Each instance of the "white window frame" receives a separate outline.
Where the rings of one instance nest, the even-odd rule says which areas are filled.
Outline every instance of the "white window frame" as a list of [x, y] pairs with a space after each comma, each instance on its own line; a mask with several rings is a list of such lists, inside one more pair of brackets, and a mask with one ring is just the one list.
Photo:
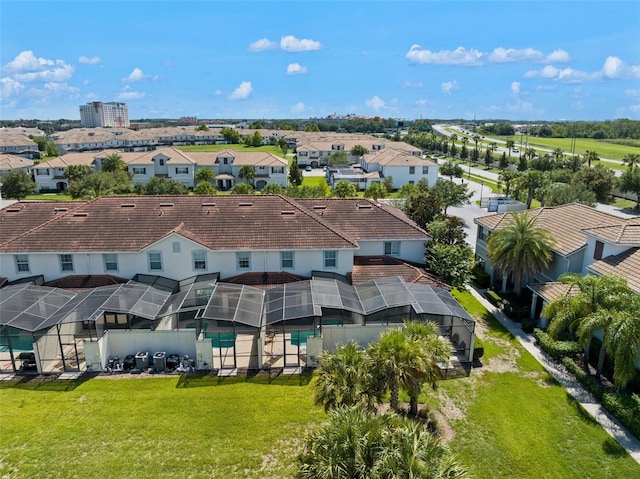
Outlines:
[[323, 253], [323, 264], [325, 269], [333, 268], [337, 268], [338, 264], [338, 254], [337, 250], [325, 250]]
[[295, 251], [280, 251], [280, 263], [281, 269], [295, 269]]
[[[163, 271], [163, 263], [162, 252], [158, 251], [150, 251], [147, 253], [148, 267], [149, 271], [152, 272], [159, 271]], [[154, 268], [153, 265], [159, 263], [159, 268]]]
[[192, 265], [194, 271], [207, 271], [207, 252], [204, 250], [193, 250], [192, 253]]
[[[237, 269], [242, 271], [246, 271], [251, 269], [251, 252], [247, 251], [242, 251], [240, 252], [236, 252], [236, 265]], [[244, 266], [245, 264], [246, 262], [246, 266]]]
[[188, 175], [189, 173], [189, 168], [187, 167], [175, 167], [175, 174], [178, 175]]
[[60, 254], [59, 257], [60, 268], [61, 272], [74, 272], [73, 255], [71, 254]]
[[[104, 271], [108, 273], [109, 272], [119, 272], [118, 255], [114, 253], [105, 253], [103, 255]], [[115, 265], [115, 268], [109, 266]]]
[[[25, 254], [14, 254], [16, 270], [17, 274], [26, 273], [30, 273], [29, 255]], [[26, 269], [23, 268], [26, 266]]]
[[398, 256], [400, 253], [400, 241], [388, 241], [384, 242], [384, 254], [387, 255], [394, 256]]
[[146, 175], [146, 167], [132, 167], [132, 173], [135, 175]]

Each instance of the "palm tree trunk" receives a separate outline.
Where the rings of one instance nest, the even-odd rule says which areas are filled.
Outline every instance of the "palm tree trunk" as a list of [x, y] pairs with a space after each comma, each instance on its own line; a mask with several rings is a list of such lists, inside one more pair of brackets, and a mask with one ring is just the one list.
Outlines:
[[583, 359], [585, 371], [589, 374], [589, 356], [592, 337], [590, 336], [585, 345], [584, 355]]
[[390, 394], [390, 405], [392, 409], [396, 410], [398, 409], [399, 401], [399, 389], [398, 387], [394, 385], [391, 389]]
[[418, 413], [418, 398], [411, 395], [410, 400], [410, 413], [413, 417], [417, 417]]
[[600, 383], [602, 370], [604, 364], [605, 354], [605, 336], [603, 335], [602, 343], [600, 348], [597, 366], [596, 373], [596, 380]]

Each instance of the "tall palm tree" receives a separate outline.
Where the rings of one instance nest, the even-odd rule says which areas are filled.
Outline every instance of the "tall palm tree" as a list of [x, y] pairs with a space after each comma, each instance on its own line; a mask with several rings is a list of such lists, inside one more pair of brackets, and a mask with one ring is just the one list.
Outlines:
[[496, 269], [502, 274], [505, 279], [511, 274], [513, 278], [515, 295], [520, 295], [523, 281], [548, 268], [554, 258], [551, 249], [554, 242], [549, 231], [536, 225], [534, 217], [525, 212], [520, 214], [511, 213], [511, 222], [506, 226], [490, 235], [487, 242], [489, 257]]
[[203, 182], [208, 182], [215, 177], [215, 173], [214, 172], [211, 168], [207, 167], [203, 167], [198, 169], [195, 174], [195, 178], [198, 183]]
[[105, 156], [102, 161], [101, 167], [101, 171], [106, 172], [127, 171], [127, 165], [123, 160], [120, 154], [116, 152], [112, 152]]
[[640, 295], [636, 294], [632, 294], [626, 304], [625, 310], [616, 315], [612, 324], [611, 330], [606, 339], [606, 346], [614, 361], [614, 374], [613, 379], [616, 386], [623, 387], [634, 378], [637, 373], [636, 365], [640, 357]]
[[515, 144], [514, 140], [507, 140], [506, 143], [506, 148], [508, 149], [508, 153], [509, 157], [511, 156], [511, 152]]
[[584, 155], [589, 167], [593, 166], [592, 165], [592, 161], [599, 161], [600, 159], [597, 153], [597, 152], [591, 150], [587, 150]]
[[635, 165], [640, 163], [640, 154], [631, 153], [627, 153], [622, 159], [623, 162], [628, 165], [628, 170], [632, 170]]
[[[626, 331], [633, 331], [634, 321], [628, 322], [624, 315], [628, 310], [628, 305], [632, 303], [632, 294], [624, 278], [619, 276], [598, 276], [588, 275], [583, 277], [577, 274], [566, 274], [560, 277], [560, 281], [565, 284], [570, 285], [578, 291], [574, 294], [563, 296], [552, 301], [543, 309], [543, 314], [550, 320], [549, 333], [556, 338], [565, 330], [573, 331], [576, 335], [584, 350], [584, 356], [583, 361], [586, 367], [589, 363], [589, 353], [594, 332], [603, 331], [603, 337], [596, 372], [596, 379], [600, 378], [606, 350], [608, 344], [610, 350], [617, 352], [622, 356], [626, 355], [621, 349], [624, 342], [621, 338], [638, 345], [640, 340], [633, 338], [629, 338], [623, 333], [614, 335], [615, 339], [610, 339], [611, 334], [618, 328], [614, 325], [627, 325]], [[620, 377], [626, 377], [623, 372]]]
[[381, 400], [381, 391], [377, 386], [372, 373], [372, 362], [366, 351], [359, 347], [354, 340], [345, 345], [338, 347], [335, 353], [325, 352], [320, 355], [319, 366], [316, 371], [318, 378], [315, 384], [316, 393], [315, 398], [316, 405], [323, 406], [326, 411], [339, 406], [349, 406], [357, 404], [361, 404], [369, 409], [373, 409]]

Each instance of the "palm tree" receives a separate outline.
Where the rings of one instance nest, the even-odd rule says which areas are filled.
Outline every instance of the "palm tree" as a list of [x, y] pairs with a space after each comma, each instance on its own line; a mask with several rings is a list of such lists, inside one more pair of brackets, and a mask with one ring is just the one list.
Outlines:
[[511, 222], [503, 228], [492, 233], [489, 237], [487, 243], [489, 253], [488, 255], [494, 266], [503, 276], [503, 290], [506, 285], [506, 280], [509, 275], [513, 276], [515, 294], [520, 295], [523, 281], [548, 268], [554, 258], [551, 249], [554, 242], [549, 231], [536, 225], [534, 217], [525, 212], [520, 214], [511, 213]]
[[505, 184], [505, 196], [509, 196], [510, 191], [513, 184], [516, 180], [522, 173], [513, 171], [503, 171], [499, 176], [499, 181]]
[[539, 188], [545, 185], [547, 181], [542, 171], [533, 170], [526, 173], [518, 177], [519, 185], [521, 187], [527, 191], [527, 197], [526, 204], [528, 210], [530, 208], [534, 197]]
[[335, 353], [325, 352], [319, 356], [319, 366], [316, 371], [318, 376], [315, 386], [316, 391], [315, 400], [316, 405], [323, 406], [326, 411], [339, 406], [349, 406], [360, 404], [371, 410], [381, 401], [381, 391], [376, 386], [372, 372], [372, 362], [366, 351], [359, 347], [354, 340], [345, 345], [338, 347]]
[[508, 154], [510, 158], [511, 156], [511, 152], [515, 144], [514, 140], [507, 140], [506, 143], [506, 147], [508, 150]]
[[632, 294], [626, 304], [625, 311], [620, 312], [615, 318], [611, 326], [611, 331], [607, 336], [605, 346], [608, 350], [614, 361], [614, 384], [619, 387], [623, 387], [636, 376], [637, 372], [636, 365], [640, 357], [640, 295], [636, 294]]
[[584, 155], [589, 167], [591, 167], [592, 161], [599, 161], [600, 159], [596, 151], [587, 150]]
[[[624, 352], [618, 349], [623, 345], [621, 338], [625, 335], [618, 335], [614, 341], [608, 337], [616, 329], [613, 325], [622, 324], [627, 320], [623, 316], [631, 300], [630, 291], [624, 278], [617, 276], [598, 276], [588, 275], [583, 277], [577, 274], [566, 274], [560, 277], [561, 282], [577, 289], [577, 294], [563, 296], [552, 301], [543, 309], [543, 314], [551, 321], [548, 330], [552, 337], [556, 338], [565, 330], [573, 331], [584, 349], [584, 356], [583, 361], [586, 368], [589, 363], [589, 353], [593, 334], [598, 331], [602, 331], [604, 335], [599, 354], [598, 363], [596, 369], [596, 378], [599, 379], [602, 371], [607, 344], [616, 345], [613, 349], [624, 356]], [[638, 343], [638, 339], [626, 338], [632, 342]]]
[[105, 156], [102, 161], [101, 167], [101, 171], [106, 172], [127, 171], [127, 166], [123, 160], [120, 154], [116, 152], [113, 152]]
[[625, 155], [622, 159], [623, 162], [628, 165], [628, 170], [632, 170], [635, 165], [639, 163], [640, 163], [640, 154], [630, 153]]
[[299, 468], [297, 477], [304, 479], [378, 479], [389, 478], [442, 479], [465, 479], [470, 477], [464, 467], [458, 464], [446, 445], [432, 435], [421, 425], [389, 413], [380, 415], [373, 414], [361, 406], [349, 407], [341, 407], [330, 411], [328, 421], [311, 430], [305, 439], [305, 449], [298, 459]]
[[212, 169], [207, 167], [203, 167], [203, 168], [198, 169], [196, 173], [195, 174], [195, 179], [198, 183], [203, 182], [208, 182], [215, 177], [215, 173]]
[[240, 167], [238, 174], [239, 178], [244, 179], [247, 184], [252, 185], [253, 179], [255, 178], [256, 172], [254, 167], [250, 165], [244, 165]]

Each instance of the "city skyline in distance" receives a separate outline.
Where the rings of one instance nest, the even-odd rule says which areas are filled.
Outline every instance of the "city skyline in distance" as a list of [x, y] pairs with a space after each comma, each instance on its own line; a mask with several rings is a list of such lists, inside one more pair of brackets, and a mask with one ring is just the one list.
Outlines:
[[0, 120], [80, 118], [79, 106], [94, 101], [127, 103], [131, 119], [184, 117], [241, 119], [325, 117], [332, 114], [394, 118], [576, 120], [640, 119], [640, 2], [324, 2], [107, 2], [7, 1], [2, 5], [0, 69]]

